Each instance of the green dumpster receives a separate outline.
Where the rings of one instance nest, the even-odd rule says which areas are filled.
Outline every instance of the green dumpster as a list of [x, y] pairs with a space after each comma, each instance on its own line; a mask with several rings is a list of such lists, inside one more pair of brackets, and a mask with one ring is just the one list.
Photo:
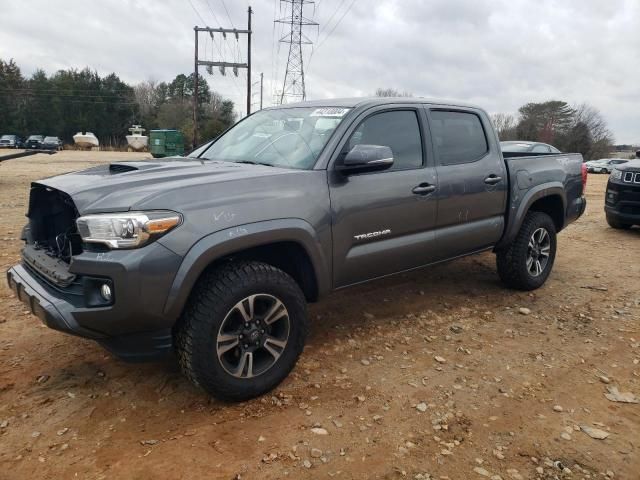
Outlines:
[[155, 158], [182, 155], [184, 154], [184, 137], [181, 131], [168, 129], [150, 130], [149, 146], [151, 154]]

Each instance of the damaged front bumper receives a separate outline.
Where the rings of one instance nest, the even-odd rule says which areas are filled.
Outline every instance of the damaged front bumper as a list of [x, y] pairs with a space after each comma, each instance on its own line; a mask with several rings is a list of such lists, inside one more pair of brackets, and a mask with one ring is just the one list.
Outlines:
[[[166, 298], [182, 258], [157, 242], [140, 249], [102, 252], [84, 252], [74, 257], [69, 267], [69, 272], [75, 275], [74, 283], [64, 287], [55, 284], [26, 261], [7, 270], [7, 280], [10, 287], [31, 312], [50, 328], [70, 334], [94, 340], [119, 357], [131, 361], [154, 360], [167, 354], [172, 348], [172, 328], [176, 319], [167, 317], [164, 311], [164, 302], [158, 300]], [[101, 286], [108, 282], [113, 292], [113, 299], [109, 303], [97, 300]]]

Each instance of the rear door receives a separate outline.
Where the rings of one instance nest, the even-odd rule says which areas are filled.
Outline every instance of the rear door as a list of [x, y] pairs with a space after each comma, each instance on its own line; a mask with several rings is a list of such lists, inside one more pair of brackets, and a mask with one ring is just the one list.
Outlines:
[[[430, 149], [426, 127], [426, 115], [419, 105], [387, 105], [366, 110], [356, 119], [343, 138], [329, 167], [329, 181], [332, 215], [334, 287], [340, 287], [427, 264], [432, 260], [436, 211], [436, 180], [433, 159], [428, 153]], [[391, 147], [395, 164], [388, 170], [345, 176], [334, 168], [348, 151], [358, 144], [371, 144]]]
[[489, 119], [483, 111], [461, 108], [433, 107], [428, 110], [436, 161], [436, 168], [438, 180], [437, 246], [436, 250], [437, 260], [452, 258], [495, 245], [501, 237], [504, 227], [508, 181], [505, 163], [500, 152], [499, 145]]

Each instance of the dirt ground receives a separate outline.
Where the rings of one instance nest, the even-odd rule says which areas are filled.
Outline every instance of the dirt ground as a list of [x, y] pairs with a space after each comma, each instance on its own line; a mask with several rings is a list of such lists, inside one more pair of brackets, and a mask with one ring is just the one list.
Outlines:
[[[547, 285], [532, 294], [505, 290], [497, 280], [493, 254], [487, 253], [340, 292], [309, 308], [314, 323], [307, 347], [292, 375], [270, 395], [242, 404], [225, 404], [211, 399], [188, 383], [171, 360], [160, 364], [130, 365], [113, 358], [96, 344], [47, 329], [11, 294], [4, 281], [0, 284], [0, 479], [115, 478], [263, 479], [300, 478], [471, 479], [640, 478], [640, 404], [612, 402], [604, 396], [612, 386], [640, 397], [640, 229], [616, 232], [607, 226], [603, 214], [605, 175], [589, 175], [587, 214], [560, 234], [557, 261]], [[3, 271], [18, 261], [29, 181], [115, 159], [136, 158], [137, 154], [62, 152], [51, 157], [37, 156], [0, 163], [0, 266]]]

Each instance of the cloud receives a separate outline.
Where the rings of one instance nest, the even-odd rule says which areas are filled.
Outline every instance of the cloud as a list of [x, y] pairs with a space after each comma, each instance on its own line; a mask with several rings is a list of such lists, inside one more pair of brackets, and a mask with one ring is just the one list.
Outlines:
[[[637, 107], [640, 101], [637, 26], [640, 19], [640, 3], [635, 0], [562, 0], [359, 0], [321, 0], [307, 7], [307, 14], [320, 23], [320, 28], [308, 27], [307, 33], [317, 46], [309, 63], [310, 48], [305, 48], [307, 98], [339, 97], [370, 94], [378, 87], [393, 87], [422, 96], [460, 99], [478, 104], [492, 112], [515, 112], [524, 102], [560, 99], [573, 103], [588, 102], [603, 112], [619, 143], [640, 142]], [[14, 58], [28, 75], [41, 66], [47, 71], [88, 66], [102, 73], [115, 72], [128, 83], [149, 79], [166, 80], [193, 69], [193, 26], [204, 24], [199, 15], [211, 26], [231, 24], [221, 0], [102, 0], [98, 2], [71, 0], [60, 2], [33, 0], [20, 2], [4, 2], [0, 35], [0, 58]], [[265, 104], [270, 105], [283, 80], [288, 45], [277, 43], [283, 25], [273, 25], [273, 17], [281, 14], [278, 0], [252, 0], [254, 31], [253, 41], [254, 81], [265, 72]], [[233, 99], [243, 111], [246, 80], [243, 71], [238, 79], [217, 74], [208, 77], [211, 88]], [[244, 39], [237, 44], [230, 37], [225, 43], [216, 37], [216, 46], [203, 39], [200, 56], [220, 57], [219, 47], [227, 60], [246, 59]], [[224, 0], [232, 21], [240, 29], [246, 25], [247, 0]]]

